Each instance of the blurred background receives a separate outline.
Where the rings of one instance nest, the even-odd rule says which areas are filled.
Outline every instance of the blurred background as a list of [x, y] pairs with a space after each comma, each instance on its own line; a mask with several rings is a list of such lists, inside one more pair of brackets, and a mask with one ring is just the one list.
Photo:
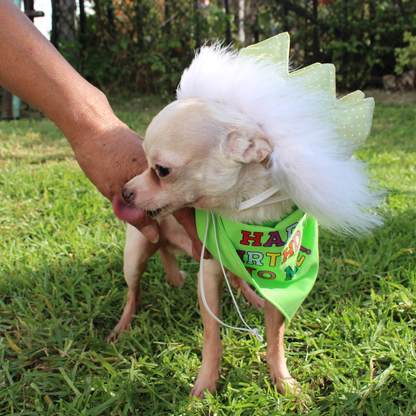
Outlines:
[[173, 93], [184, 68], [188, 66], [196, 49], [207, 41], [219, 39], [238, 48], [258, 42], [284, 31], [290, 32], [292, 68], [297, 68], [316, 62], [331, 62], [336, 65], [338, 90], [344, 91], [359, 88], [413, 89], [416, 64], [416, 35], [416, 9], [416, 1], [409, 0], [209, 0], [36, 0], [22, 0], [22, 8], [44, 11], [44, 17], [34, 17], [34, 22], [39, 28], [82, 75], [107, 93], [124, 90], [146, 93]]

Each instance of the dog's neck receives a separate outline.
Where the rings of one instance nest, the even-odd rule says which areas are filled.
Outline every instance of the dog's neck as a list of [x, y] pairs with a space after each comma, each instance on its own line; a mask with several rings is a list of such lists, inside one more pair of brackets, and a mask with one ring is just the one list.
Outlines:
[[270, 175], [263, 165], [256, 163], [252, 163], [242, 168], [237, 185], [230, 194], [227, 202], [211, 210], [211, 211], [228, 219], [233, 221], [251, 224], [261, 224], [268, 221], [279, 221], [283, 219], [293, 211], [294, 205], [293, 201], [289, 199], [271, 204], [258, 207], [249, 208], [245, 210], [239, 211], [237, 209], [241, 203], [250, 199], [260, 194], [268, 189], [273, 185], [270, 179]]

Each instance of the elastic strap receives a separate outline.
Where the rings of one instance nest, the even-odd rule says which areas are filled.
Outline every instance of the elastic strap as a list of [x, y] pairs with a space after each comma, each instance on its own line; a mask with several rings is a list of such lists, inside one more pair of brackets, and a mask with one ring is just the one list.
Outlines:
[[[258, 339], [258, 341], [263, 342], [263, 337], [259, 333], [258, 327], [253, 329], [246, 323], [241, 314], [234, 296], [229, 282], [222, 262], [217, 238], [215, 222], [214, 216], [211, 211], [207, 211], [207, 222], [203, 244], [201, 260], [200, 265], [200, 287], [202, 300], [205, 307], [208, 312], [218, 323], [231, 329], [243, 331], [247, 331]], [[214, 315], [210, 309], [207, 303], [204, 290], [203, 275], [203, 254], [205, 250], [206, 242], [208, 232], [210, 217], [210, 213], [212, 218], [214, 227], [214, 233], [216, 245], [220, 263], [222, 270], [224, 276], [229, 290], [234, 304], [236, 308], [240, 318], [244, 324], [247, 328], [234, 327], [226, 324]]]
[[270, 188], [264, 192], [250, 199], [243, 202], [237, 207], [237, 211], [241, 211], [250, 208], [262, 206], [267, 205], [289, 199], [289, 196], [282, 195], [271, 197], [281, 189], [275, 185]]

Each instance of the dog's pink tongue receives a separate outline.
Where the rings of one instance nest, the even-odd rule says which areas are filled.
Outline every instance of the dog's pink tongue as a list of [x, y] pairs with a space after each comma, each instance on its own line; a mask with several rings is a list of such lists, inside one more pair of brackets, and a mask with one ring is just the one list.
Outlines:
[[131, 224], [137, 224], [138, 222], [146, 217], [146, 211], [136, 208], [126, 203], [122, 200], [121, 196], [117, 195], [113, 199], [113, 207], [114, 213], [118, 218]]

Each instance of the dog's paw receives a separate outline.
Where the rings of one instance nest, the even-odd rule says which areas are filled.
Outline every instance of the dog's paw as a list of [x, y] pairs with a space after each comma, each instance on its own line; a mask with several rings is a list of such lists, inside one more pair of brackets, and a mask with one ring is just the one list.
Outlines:
[[265, 302], [264, 298], [261, 297], [257, 295], [254, 291], [252, 291], [245, 293], [243, 291], [243, 295], [247, 302], [248, 302], [256, 309], [264, 309]]
[[181, 270], [179, 271], [180, 275], [180, 279], [179, 277], [178, 282], [179, 284], [175, 286], [177, 287], [179, 287], [183, 286], [186, 276], [186, 272], [185, 272]]
[[205, 398], [205, 389], [208, 390], [211, 394], [215, 393], [217, 385], [221, 372], [221, 368], [219, 367], [215, 370], [216, 365], [207, 370], [203, 367], [201, 367], [197, 379], [193, 388], [191, 391], [190, 397], [193, 397], [203, 399]]
[[206, 398], [205, 397], [205, 389], [207, 389], [211, 394], [215, 394], [216, 388], [217, 383], [209, 383], [209, 385], [207, 385], [202, 381], [198, 381], [198, 379], [191, 391], [190, 396], [191, 397], [202, 399]]
[[295, 396], [293, 400], [301, 405], [302, 409], [306, 411], [309, 410], [308, 407], [309, 404], [312, 403], [312, 398], [303, 390], [301, 385], [298, 381], [291, 377], [292, 378], [287, 378], [279, 379], [277, 383], [275, 382], [276, 387], [281, 394], [285, 396]]
[[128, 330], [126, 331], [119, 332], [118, 330], [114, 329], [114, 331], [110, 333], [110, 334], [105, 340], [110, 343], [110, 342], [114, 342], [117, 343], [122, 335], [123, 335], [123, 332], [127, 333], [129, 332]]
[[301, 386], [299, 382], [295, 379], [293, 377], [287, 378], [272, 377], [272, 381], [276, 386], [277, 390], [284, 396], [288, 395], [299, 394], [301, 393]]
[[105, 341], [109, 343], [112, 342], [117, 342], [120, 335], [120, 334], [113, 332], [111, 332], [109, 336], [105, 338]]
[[107, 342], [118, 342], [119, 339], [123, 332], [126, 333], [126, 332], [130, 332], [130, 323], [132, 322], [128, 322], [128, 323], [120, 321], [114, 328], [113, 331], [106, 339]]
[[229, 272], [229, 278], [235, 290], [240, 290], [245, 300], [257, 309], [264, 308], [265, 300], [257, 294], [245, 281], [238, 276], [231, 272]]
[[169, 282], [173, 286], [178, 288], [183, 286], [185, 280], [186, 274], [184, 271], [179, 270], [179, 272], [178, 274], [176, 270], [176, 273], [172, 274], [167, 274], [167, 278]]

